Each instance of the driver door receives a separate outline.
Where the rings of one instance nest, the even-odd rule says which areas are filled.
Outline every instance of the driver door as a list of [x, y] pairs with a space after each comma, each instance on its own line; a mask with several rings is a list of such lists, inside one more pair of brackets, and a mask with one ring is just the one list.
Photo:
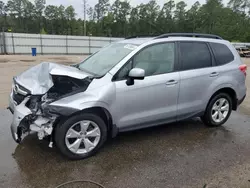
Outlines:
[[[124, 130], [135, 129], [169, 122], [176, 121], [178, 90], [179, 92], [179, 83], [180, 77], [178, 72], [175, 72], [176, 58], [176, 46], [174, 42], [167, 43], [161, 43], [146, 47], [136, 54], [115, 76], [116, 98], [116, 102], [114, 107], [116, 114], [117, 125], [121, 131]], [[145, 70], [145, 76], [144, 80], [135, 80], [134, 85], [127, 86], [126, 81], [128, 72], [133, 68], [141, 68]]]

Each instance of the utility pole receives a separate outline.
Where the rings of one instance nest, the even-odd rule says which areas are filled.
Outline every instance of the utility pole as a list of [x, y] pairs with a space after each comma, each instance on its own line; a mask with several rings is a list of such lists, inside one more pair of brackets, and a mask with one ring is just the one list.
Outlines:
[[87, 1], [86, 3], [87, 0], [83, 0], [83, 4], [84, 14], [84, 36], [86, 36], [86, 5]]

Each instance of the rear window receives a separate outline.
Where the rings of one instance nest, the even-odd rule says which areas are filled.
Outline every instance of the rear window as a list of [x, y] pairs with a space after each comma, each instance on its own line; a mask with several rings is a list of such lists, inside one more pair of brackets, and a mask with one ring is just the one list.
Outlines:
[[210, 45], [213, 51], [217, 65], [223, 65], [229, 63], [234, 60], [234, 56], [227, 46], [223, 44], [215, 43], [210, 43]]

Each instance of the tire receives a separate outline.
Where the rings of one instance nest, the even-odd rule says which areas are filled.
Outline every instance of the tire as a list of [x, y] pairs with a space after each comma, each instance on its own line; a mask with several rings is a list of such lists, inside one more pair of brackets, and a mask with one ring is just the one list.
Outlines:
[[[232, 100], [230, 96], [228, 94], [224, 93], [220, 93], [216, 95], [209, 101], [205, 113], [201, 118], [204, 124], [210, 127], [218, 127], [222, 125], [227, 121], [231, 114], [232, 110]], [[225, 99], [228, 103], [228, 113], [226, 113], [218, 107], [220, 103], [217, 102], [221, 99]], [[220, 120], [220, 117], [219, 119], [221, 112], [223, 115], [223, 119]], [[226, 109], [226, 102], [223, 104], [225, 104], [223, 109]], [[216, 107], [213, 110], [214, 105], [218, 106]], [[216, 113], [216, 110], [218, 112]], [[217, 121], [214, 120], [217, 119]], [[218, 108], [218, 110], [216, 109], [217, 108]], [[211, 115], [213, 114], [214, 116]]]
[[[95, 114], [89, 113], [82, 113], [77, 115], [73, 116], [68, 119], [63, 123], [57, 126], [55, 132], [55, 141], [57, 146], [62, 154], [69, 159], [74, 160], [78, 160], [87, 158], [93, 155], [102, 147], [105, 142], [107, 138], [107, 126], [101, 118]], [[99, 136], [96, 136], [93, 142], [93, 137], [87, 137], [90, 133], [94, 131], [95, 128], [95, 134], [99, 134]], [[74, 147], [69, 148], [73, 143], [77, 143]], [[77, 148], [79, 142], [80, 143], [78, 151]], [[87, 130], [83, 131], [82, 126]], [[87, 129], [87, 125], [89, 121], [90, 122]], [[92, 147], [86, 147], [87, 145]], [[89, 130], [93, 128], [94, 126], [93, 130]], [[67, 139], [66, 137], [67, 134]]]

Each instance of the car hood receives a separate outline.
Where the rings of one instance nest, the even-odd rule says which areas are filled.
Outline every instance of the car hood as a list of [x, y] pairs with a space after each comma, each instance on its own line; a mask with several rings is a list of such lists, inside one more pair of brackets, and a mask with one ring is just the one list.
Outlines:
[[78, 79], [83, 79], [89, 76], [91, 76], [90, 75], [82, 71], [77, 69], [78, 68], [62, 65], [61, 65], [54, 63], [44, 62], [42, 63], [37, 65], [27, 70], [14, 78], [16, 82], [22, 86], [30, 91], [30, 94], [35, 95], [40, 95], [45, 94], [54, 84], [51, 75], [66, 76]]

